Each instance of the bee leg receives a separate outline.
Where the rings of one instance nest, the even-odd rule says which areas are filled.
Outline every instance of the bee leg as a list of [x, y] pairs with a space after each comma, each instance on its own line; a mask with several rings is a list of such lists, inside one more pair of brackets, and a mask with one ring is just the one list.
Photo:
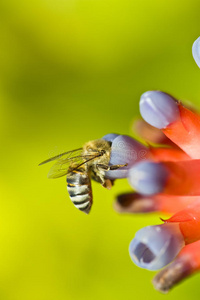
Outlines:
[[113, 165], [109, 166], [109, 170], [116, 170], [123, 167], [127, 166], [129, 164], [125, 164], [121, 165]]
[[101, 169], [107, 171], [112, 170], [116, 170], [123, 167], [127, 166], [129, 164], [117, 165], [112, 165], [110, 166], [102, 164], [98, 164], [96, 165], [98, 169]]
[[97, 164], [96, 166], [98, 170], [102, 170], [107, 171], [110, 169], [110, 166], [102, 164]]
[[111, 189], [114, 183], [114, 180], [106, 179], [105, 178], [104, 184], [103, 182], [102, 186], [109, 190]]

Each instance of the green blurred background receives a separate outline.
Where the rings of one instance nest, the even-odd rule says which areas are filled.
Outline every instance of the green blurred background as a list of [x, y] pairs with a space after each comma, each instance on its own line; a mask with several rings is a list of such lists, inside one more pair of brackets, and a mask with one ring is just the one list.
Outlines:
[[169, 92], [181, 99], [188, 99], [200, 106], [200, 72], [193, 60], [191, 52], [192, 43], [200, 35], [199, 0], [138, 1], [128, 0], [37, 0], [33, 1], [17, 0], [1, 0], [0, 5], [0, 144], [1, 158], [0, 181], [0, 299], [5, 300], [124, 299], [156, 299], [199, 298], [198, 292], [200, 275], [195, 276], [172, 291], [167, 297], [154, 290], [151, 281], [155, 273], [140, 269], [133, 265], [128, 256], [128, 245], [137, 230], [146, 225], [160, 223], [159, 215], [141, 216], [132, 216], [118, 215], [112, 208], [116, 193], [131, 190], [126, 180], [118, 181], [110, 192], [93, 182], [94, 206], [89, 216], [78, 211], [71, 202], [67, 193], [65, 178], [54, 180], [47, 180], [48, 165], [38, 168], [38, 163], [47, 158], [61, 152], [77, 148], [89, 140], [96, 139], [110, 132], [125, 134], [132, 134], [130, 127], [132, 119], [139, 114], [138, 103], [141, 94], [150, 89], [158, 89]]

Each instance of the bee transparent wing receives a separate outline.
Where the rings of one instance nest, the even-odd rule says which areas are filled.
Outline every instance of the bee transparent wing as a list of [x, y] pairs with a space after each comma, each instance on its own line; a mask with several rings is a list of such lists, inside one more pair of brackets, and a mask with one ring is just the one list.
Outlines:
[[87, 162], [101, 155], [102, 154], [98, 153], [95, 155], [83, 155], [82, 152], [83, 150], [84, 149], [80, 148], [78, 149], [63, 153], [48, 159], [39, 164], [40, 165], [56, 160], [58, 161], [51, 167], [51, 168], [48, 174], [48, 178], [52, 178], [52, 179], [61, 177], [69, 173], [69, 168], [70, 166], [70, 170], [76, 169]]
[[[99, 154], [95, 155], [80, 155], [72, 157], [64, 158], [59, 159], [52, 167], [49, 172], [47, 177], [53, 179], [61, 177], [67, 174], [68, 174], [68, 172], [79, 168], [79, 167], [92, 160], [99, 156]], [[70, 166], [70, 170], [69, 168]]]
[[87, 160], [88, 159], [84, 156], [79, 156], [70, 158], [62, 159], [61, 159], [54, 164], [51, 168], [48, 174], [48, 178], [54, 179], [57, 178], [61, 177], [65, 175], [69, 172], [69, 168], [71, 165], [71, 170], [73, 169], [72, 164], [74, 165], [74, 168], [76, 168], [80, 165], [84, 164]]
[[59, 160], [60, 158], [64, 159], [68, 158], [72, 158], [72, 157], [80, 155], [82, 151], [82, 148], [79, 148], [71, 151], [65, 152], [50, 158], [40, 163], [39, 166], [55, 160]]

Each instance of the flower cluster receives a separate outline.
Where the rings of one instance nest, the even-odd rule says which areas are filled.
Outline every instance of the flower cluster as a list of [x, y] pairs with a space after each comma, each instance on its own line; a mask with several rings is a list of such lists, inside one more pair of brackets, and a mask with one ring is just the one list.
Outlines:
[[[170, 95], [159, 91], [148, 91], [141, 96], [140, 103], [140, 110], [143, 120], [137, 121], [135, 127], [140, 136], [152, 144], [147, 147], [127, 136], [108, 135], [104, 138], [112, 141], [111, 164], [123, 164], [128, 163], [128, 167], [108, 172], [106, 176], [111, 179], [127, 177], [135, 192], [119, 195], [114, 208], [120, 213], [143, 213], [155, 211], [170, 214], [170, 218], [164, 221], [162, 225], [149, 226], [139, 230], [130, 244], [129, 251], [131, 259], [137, 266], [150, 270], [157, 270], [163, 268], [155, 277], [153, 283], [155, 288], [163, 292], [168, 292], [175, 284], [196, 271], [200, 269], [200, 174], [200, 115], [187, 107]], [[200, 38], [195, 41], [193, 48], [193, 57], [200, 68]]]

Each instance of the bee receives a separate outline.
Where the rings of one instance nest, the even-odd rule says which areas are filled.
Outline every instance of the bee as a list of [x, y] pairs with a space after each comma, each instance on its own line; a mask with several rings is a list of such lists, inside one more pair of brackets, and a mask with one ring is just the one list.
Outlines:
[[103, 139], [99, 139], [92, 141], [88, 142], [81, 148], [66, 152], [63, 153], [46, 160], [39, 164], [40, 165], [56, 160], [56, 162], [51, 168], [48, 174], [48, 178], [58, 178], [67, 175], [67, 189], [71, 200], [75, 206], [77, 208], [87, 214], [90, 212], [92, 206], [93, 200], [92, 194], [91, 179], [92, 179], [98, 182], [104, 187], [110, 190], [115, 180], [106, 179], [106, 171], [112, 170], [116, 170], [122, 167], [127, 166], [127, 164], [121, 165], [109, 165], [110, 158], [111, 154], [111, 142]]

